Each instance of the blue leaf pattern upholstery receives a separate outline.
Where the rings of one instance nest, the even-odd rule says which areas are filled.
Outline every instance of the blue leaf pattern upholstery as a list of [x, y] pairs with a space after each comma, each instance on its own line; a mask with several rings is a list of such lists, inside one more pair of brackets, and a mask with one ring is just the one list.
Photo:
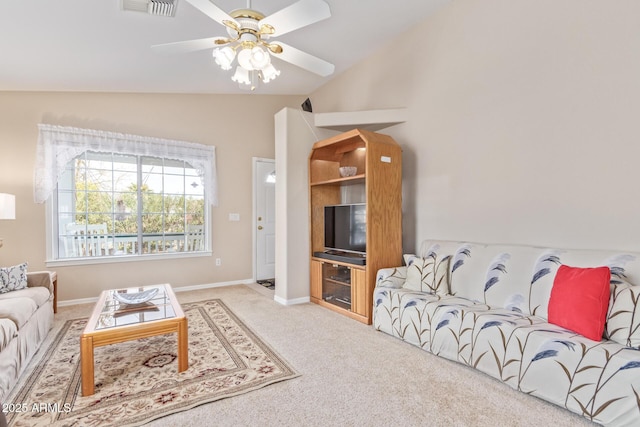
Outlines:
[[541, 352], [540, 352], [535, 355], [531, 361], [532, 362], [534, 362], [538, 360], [550, 357], [554, 357], [558, 355], [558, 351], [556, 350], [545, 350]]
[[[514, 389], [539, 397], [583, 416], [595, 422], [611, 426], [640, 425], [640, 351], [630, 346], [629, 334], [637, 331], [640, 346], [640, 288], [630, 283], [640, 283], [640, 262], [637, 254], [627, 254], [437, 241], [425, 243], [425, 258], [440, 259], [450, 258], [448, 273], [443, 279], [455, 294], [440, 295], [401, 288], [402, 269], [386, 269], [379, 275], [374, 294], [373, 324], [376, 329], [395, 336], [432, 353], [472, 367], [506, 383]], [[609, 310], [607, 327], [610, 334], [620, 340], [593, 341], [546, 321], [548, 300], [557, 268], [563, 263], [578, 266], [609, 265], [611, 272], [613, 310]]]
[[[542, 278], [547, 278], [546, 283], [550, 293], [550, 287], [549, 278], [554, 277], [557, 270], [561, 263], [559, 255], [559, 251], [554, 250], [544, 252], [537, 260], [534, 266], [534, 270], [529, 289], [529, 313], [536, 315], [541, 314], [546, 317], [546, 307], [549, 295], [543, 291], [541, 292], [534, 292], [545, 286], [544, 285]], [[533, 296], [542, 294], [538, 300]]]
[[611, 283], [611, 292], [607, 320], [605, 327], [605, 336], [609, 339], [626, 346], [640, 350], [640, 287], [631, 285], [616, 278], [612, 278]]
[[453, 258], [452, 264], [452, 272], [454, 272], [464, 264], [465, 258], [471, 256], [471, 245], [463, 245], [455, 254]]
[[484, 301], [486, 304], [486, 293], [495, 285], [499, 282], [501, 275], [508, 273], [505, 265], [511, 256], [507, 253], [501, 253], [494, 258], [491, 263], [488, 270], [484, 287], [485, 298]]

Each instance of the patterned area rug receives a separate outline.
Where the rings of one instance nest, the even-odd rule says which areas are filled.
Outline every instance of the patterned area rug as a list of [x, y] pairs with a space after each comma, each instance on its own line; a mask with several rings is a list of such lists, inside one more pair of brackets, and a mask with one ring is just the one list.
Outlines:
[[82, 397], [79, 358], [79, 337], [88, 319], [69, 320], [65, 323], [30, 376], [18, 385], [5, 404], [6, 408], [12, 409], [7, 415], [10, 426], [137, 426], [158, 418], [206, 403], [251, 391], [271, 384], [298, 376], [291, 367], [253, 333], [218, 299], [181, 305], [189, 321], [189, 370], [177, 373], [176, 334], [164, 335], [95, 348], [95, 374], [96, 392], [93, 396]]

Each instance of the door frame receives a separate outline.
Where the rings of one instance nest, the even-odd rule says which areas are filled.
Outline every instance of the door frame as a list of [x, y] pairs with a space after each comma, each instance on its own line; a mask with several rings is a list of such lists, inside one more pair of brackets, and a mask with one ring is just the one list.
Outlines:
[[258, 157], [252, 157], [252, 279], [255, 283], [257, 279], [257, 228], [258, 224], [257, 217], [257, 188], [256, 184], [257, 174], [257, 162], [263, 162], [272, 163], [275, 170], [275, 159]]

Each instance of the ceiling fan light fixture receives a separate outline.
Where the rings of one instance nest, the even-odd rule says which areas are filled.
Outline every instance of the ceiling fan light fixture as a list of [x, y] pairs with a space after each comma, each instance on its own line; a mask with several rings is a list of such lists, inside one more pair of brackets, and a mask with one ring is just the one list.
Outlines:
[[280, 71], [276, 69], [273, 65], [274, 64], [268, 64], [266, 67], [261, 70], [262, 82], [267, 83], [280, 75]]
[[[271, 55], [306, 70], [324, 77], [334, 73], [334, 66], [328, 62], [281, 42], [269, 43], [270, 36], [277, 37], [328, 18], [332, 15], [326, 0], [299, 0], [267, 17], [261, 13], [251, 9], [251, 0], [247, 0], [247, 9], [234, 10], [228, 14], [215, 4], [216, 0], [184, 0], [213, 20], [225, 26], [229, 37], [214, 37], [162, 44], [153, 46], [163, 52], [180, 51], [195, 51], [213, 48], [212, 55], [217, 65], [224, 70], [234, 69], [234, 60], [238, 60], [232, 80], [240, 85], [242, 89], [255, 90], [261, 82], [266, 83], [278, 77], [281, 73], [271, 63]], [[142, 5], [133, 5], [140, 9], [149, 2], [158, 3], [161, 9], [173, 6], [179, 0], [120, 0], [124, 2], [140, 2]]]
[[243, 48], [238, 54], [237, 56], [238, 64], [243, 68], [247, 70], [252, 70], [254, 69], [252, 61], [252, 49], [248, 48]]
[[251, 57], [250, 62], [254, 69], [261, 70], [270, 65], [270, 57], [269, 53], [262, 48], [256, 45], [251, 51]]
[[273, 53], [275, 54], [279, 54], [283, 52], [283, 48], [280, 45], [276, 44], [266, 44], [267, 48]]
[[230, 78], [235, 82], [239, 83], [241, 85], [250, 85], [251, 83], [251, 79], [249, 75], [250, 71], [240, 65], [236, 67], [236, 69], [235, 74]]
[[232, 63], [236, 55], [235, 50], [227, 46], [228, 47], [214, 49], [212, 53], [216, 63], [218, 65], [224, 70], [230, 70], [232, 67]]

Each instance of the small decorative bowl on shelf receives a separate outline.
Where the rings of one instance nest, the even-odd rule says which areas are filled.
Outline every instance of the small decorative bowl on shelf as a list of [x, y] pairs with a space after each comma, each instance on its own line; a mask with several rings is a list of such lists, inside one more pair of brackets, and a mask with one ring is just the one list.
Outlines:
[[344, 166], [339, 168], [339, 172], [341, 177], [348, 177], [356, 175], [357, 169], [357, 167], [353, 166]]

